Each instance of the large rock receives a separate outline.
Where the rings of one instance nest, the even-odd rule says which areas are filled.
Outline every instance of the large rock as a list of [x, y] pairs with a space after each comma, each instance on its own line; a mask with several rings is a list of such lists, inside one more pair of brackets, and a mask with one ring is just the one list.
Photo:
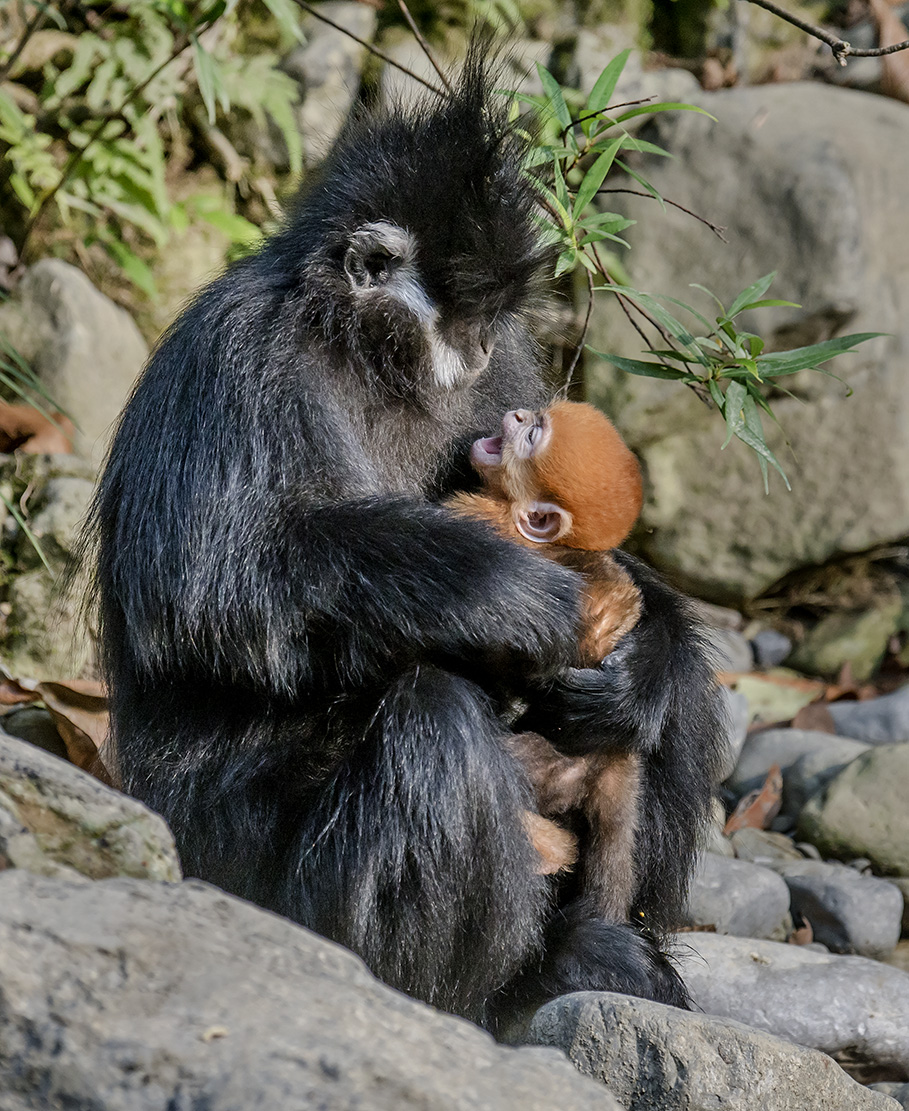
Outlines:
[[909, 1078], [909, 974], [864, 957], [835, 955], [771, 941], [749, 940], [710, 934], [685, 934], [679, 964], [696, 1006], [710, 1014], [724, 1016], [848, 1061], [868, 1062], [897, 1077]]
[[529, 1036], [536, 1043], [564, 1048], [581, 1072], [607, 1082], [629, 1111], [775, 1111], [894, 1111], [896, 1106], [855, 1083], [827, 1056], [726, 1019], [683, 1011], [644, 1000], [607, 993], [580, 993], [559, 998], [537, 1012]]
[[[639, 223], [624, 234], [634, 246], [628, 262], [636, 288], [693, 300], [709, 315], [713, 307], [687, 284], [702, 281], [728, 302], [749, 282], [774, 269], [780, 273], [770, 295], [801, 302], [803, 309], [769, 309], [740, 323], [757, 328], [780, 347], [818, 341], [845, 332], [888, 332], [830, 368], [847, 378], [853, 397], [836, 381], [808, 371], [785, 380], [798, 400], [780, 397], [772, 402], [790, 442], [767, 420], [768, 440], [792, 480], [792, 494], [773, 475], [770, 496], [765, 496], [754, 453], [737, 442], [719, 454], [725, 431], [717, 414], [675, 383], [628, 376], [595, 359], [587, 361], [588, 396], [612, 415], [643, 459], [649, 490], [639, 541], [646, 555], [696, 592], [731, 602], [755, 595], [793, 568], [900, 539], [909, 532], [909, 400], [902, 373], [909, 336], [909, 216], [901, 195], [909, 173], [909, 106], [847, 90], [791, 82], [699, 94], [697, 99], [719, 122], [689, 111], [658, 118], [656, 138], [676, 156], [671, 160], [648, 158], [640, 168], [665, 196], [727, 227], [726, 246], [691, 217], [644, 199], [615, 197]], [[589, 338], [594, 348], [639, 358], [642, 344], [611, 297], [600, 295]]]
[[[309, 15], [303, 20], [306, 42], [292, 51], [281, 67], [300, 84], [302, 99], [295, 111], [298, 126], [304, 141], [304, 158], [309, 167], [325, 158], [344, 124], [359, 90], [361, 72], [366, 49], [346, 34]], [[330, 0], [319, 5], [319, 11], [345, 30], [369, 43], [374, 36], [377, 23], [377, 12], [369, 6], [349, 0]]]
[[799, 824], [800, 836], [816, 845], [823, 853], [847, 860], [859, 857], [867, 857], [879, 872], [909, 877], [909, 743], [874, 747], [854, 760], [835, 776], [820, 792], [809, 799], [801, 813]]
[[59, 259], [43, 259], [28, 269], [19, 286], [16, 299], [0, 307], [0, 330], [32, 366], [55, 403], [63, 408], [76, 422], [75, 451], [97, 464], [103, 459], [114, 424], [149, 353], [140, 332], [128, 314], [99, 292], [82, 272]]
[[353, 954], [271, 914], [196, 882], [166, 887], [127, 879], [80, 885], [10, 872], [0, 875], [0, 1102], [4, 1111], [44, 1111], [51, 1107], [117, 1111], [280, 1109], [284, 1111], [354, 1108], [384, 1111], [477, 1109], [621, 1111], [604, 1087], [580, 1076], [555, 1052], [501, 1047], [472, 1024], [437, 1012], [378, 983]]
[[886, 744], [909, 741], [909, 684], [890, 694], [863, 701], [840, 701], [829, 704], [828, 708], [838, 734], [871, 744]]
[[792, 767], [802, 758], [809, 755], [816, 758], [817, 765], [811, 764], [813, 769], [842, 767], [866, 751], [868, 746], [862, 743], [823, 732], [788, 728], [764, 730], [747, 738], [734, 770], [727, 780], [732, 791], [742, 795], [760, 786], [772, 765], [780, 766], [785, 781]]
[[691, 883], [687, 913], [689, 925], [714, 927], [718, 933], [749, 937], [784, 939], [789, 920], [790, 898], [786, 884], [775, 872], [748, 861], [732, 859], [713, 853], [703, 853]]
[[779, 865], [778, 870], [790, 890], [792, 911], [811, 922], [814, 940], [839, 953], [853, 953], [882, 960], [893, 951], [900, 937], [903, 906], [902, 894], [893, 884], [873, 876], [862, 875], [854, 869], [841, 865], [807, 860]]
[[172, 835], [163, 820], [140, 803], [108, 787], [71, 764], [15, 738], [0, 733], [0, 872], [4, 868], [22, 868], [45, 875], [83, 875], [96, 880], [119, 875], [158, 880], [179, 880], [181, 873]]

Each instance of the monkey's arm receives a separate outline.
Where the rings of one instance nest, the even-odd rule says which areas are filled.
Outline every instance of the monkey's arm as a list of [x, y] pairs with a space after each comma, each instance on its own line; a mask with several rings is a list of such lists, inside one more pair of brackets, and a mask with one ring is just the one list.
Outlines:
[[[502, 675], [552, 676], [573, 656], [579, 608], [578, 576], [499, 538], [485, 524], [461, 519], [443, 508], [404, 498], [376, 498], [291, 511], [291, 506], [275, 508], [286, 534], [276, 553], [264, 553], [270, 579], [282, 576], [303, 620], [309, 658], [328, 663], [345, 680], [365, 681], [390, 669], [398, 673], [406, 662], [430, 658], [455, 660], [500, 670]], [[277, 526], [267, 533], [280, 535]]]
[[541, 733], [566, 754], [581, 754], [604, 749], [644, 753], [654, 752], [664, 743], [668, 731], [693, 738], [691, 743], [703, 751], [706, 764], [716, 763], [716, 753], [724, 738], [724, 714], [718, 697], [715, 671], [700, 626], [687, 601], [642, 562], [619, 550], [612, 555], [631, 576], [641, 593], [642, 616], [598, 668], [567, 668], [554, 683], [542, 685], [524, 719], [515, 727]]

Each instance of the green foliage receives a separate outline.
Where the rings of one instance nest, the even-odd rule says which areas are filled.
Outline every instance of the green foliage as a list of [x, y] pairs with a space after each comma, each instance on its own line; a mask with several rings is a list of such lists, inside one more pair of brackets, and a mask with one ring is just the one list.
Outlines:
[[[89, 0], [78, 5], [51, 5], [56, 24], [67, 31], [62, 44], [39, 68], [22, 67], [0, 91], [0, 156], [9, 168], [0, 175], [0, 209], [20, 213], [18, 245], [23, 248], [36, 222], [49, 207], [55, 209], [58, 223], [80, 229], [87, 244], [99, 243], [132, 283], [151, 296], [155, 291], [151, 270], [141, 257], [143, 250], [163, 248], [183, 217], [168, 194], [168, 159], [180, 126], [192, 121], [199, 105], [210, 127], [216, 127], [228, 112], [246, 114], [258, 130], [273, 123], [285, 139], [292, 172], [302, 169], [302, 148], [292, 109], [298, 92], [292, 79], [278, 70], [274, 53], [245, 54], [236, 47], [253, 2], [185, 3], [181, 0]], [[239, 244], [250, 242], [250, 225], [234, 212], [226, 189], [220, 205], [206, 214]], [[283, 39], [300, 38], [299, 11], [291, 0], [263, 0]], [[35, 111], [23, 111], [21, 104], [34, 104]], [[37, 5], [24, 5], [30, 15]]]
[[[726, 424], [725, 448], [734, 436], [755, 452], [767, 491], [770, 465], [790, 488], [785, 472], [766, 442], [761, 411], [776, 422], [768, 397], [771, 388], [780, 389], [777, 379], [806, 369], [822, 370], [821, 364], [880, 334], [861, 333], [783, 352], [765, 353], [764, 339], [737, 326], [736, 317], [747, 311], [776, 306], [800, 306], [764, 297], [776, 274], [765, 275], [738, 295], [728, 310], [704, 285], [693, 285], [715, 299], [720, 310], [713, 323], [687, 303], [665, 296], [658, 297], [631, 287], [620, 261], [605, 245], [629, 246], [619, 234], [634, 222], [619, 214], [593, 206], [611, 171], [617, 166], [661, 206], [665, 203], [656, 188], [619, 156], [627, 151], [669, 157], [665, 149], [631, 135], [623, 125], [644, 114], [683, 110], [709, 114], [694, 105], [673, 103], [641, 103], [608, 107], [631, 51], [625, 50], [604, 69], [586, 100], [561, 85], [545, 67], [537, 66], [545, 93], [539, 97], [512, 93], [516, 114], [520, 103], [533, 107], [541, 122], [528, 162], [528, 171], [539, 190], [544, 211], [540, 219], [546, 239], [557, 248], [556, 276], [582, 268], [587, 271], [590, 296], [602, 291], [621, 298], [625, 309], [637, 311], [636, 327], [657, 337], [646, 351], [654, 360], [636, 360], [586, 349], [627, 373], [681, 382], [718, 410]], [[679, 308], [697, 323], [689, 327], [665, 307], [665, 302]]]

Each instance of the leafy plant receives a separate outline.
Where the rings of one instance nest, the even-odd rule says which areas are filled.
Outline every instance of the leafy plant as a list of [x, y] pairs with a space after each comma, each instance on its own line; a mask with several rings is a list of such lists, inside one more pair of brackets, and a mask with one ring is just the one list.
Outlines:
[[[531, 106], [542, 121], [526, 169], [540, 192], [544, 213], [540, 218], [546, 239], [557, 248], [556, 276], [582, 268], [586, 270], [591, 303], [596, 292], [615, 294], [643, 338], [651, 362], [586, 349], [627, 373], [682, 382], [720, 412], [726, 422], [725, 448], [734, 436], [756, 453], [767, 491], [770, 465], [790, 488], [785, 472], [767, 444], [761, 412], [777, 422], [767, 395], [782, 377], [807, 369], [820, 369], [823, 363], [880, 334], [864, 332], [782, 352], [766, 353], [762, 337], [737, 327], [736, 318], [747, 311], [774, 306], [800, 306], [764, 297], [776, 274], [765, 275], [738, 295], [728, 310], [704, 285], [693, 284], [718, 302], [719, 313], [712, 322], [687, 303], [668, 296], [659, 297], [633, 288], [611, 244], [628, 247], [620, 233], [635, 223], [619, 213], [596, 209], [594, 199], [605, 193], [634, 193], [651, 197], [662, 206], [671, 203], [621, 156], [627, 151], [669, 157], [667, 150], [633, 135], [623, 126], [641, 115], [679, 110], [710, 114], [691, 104], [637, 102], [608, 106], [631, 51], [625, 50], [604, 69], [586, 100], [563, 88], [545, 67], [537, 66], [545, 93], [535, 97], [512, 92], [516, 114], [521, 103]], [[604, 187], [608, 174], [618, 166], [643, 192], [626, 186]], [[689, 327], [665, 307], [665, 302], [681, 310], [697, 323]], [[583, 347], [580, 343], [569, 373], [569, 381]], [[718, 235], [721, 230], [703, 219]]]
[[[285, 140], [292, 172], [302, 168], [302, 148], [292, 109], [298, 92], [293, 80], [278, 70], [275, 53], [246, 54], [234, 48], [252, 1], [186, 3], [182, 0], [89, 0], [78, 5], [27, 5], [39, 14], [50, 11], [60, 29], [38, 71], [24, 61], [23, 50], [29, 39], [40, 45], [37, 17], [29, 22], [0, 72], [12, 78], [0, 90], [0, 154], [8, 168], [0, 176], [0, 208], [20, 215], [10, 221], [19, 248], [24, 249], [39, 219], [53, 206], [60, 224], [80, 227], [85, 244], [99, 243], [131, 282], [152, 296], [155, 292], [151, 271], [142, 257], [143, 248], [161, 249], [186, 220], [169, 195], [167, 164], [176, 125], [190, 123], [198, 105], [212, 128], [232, 109], [244, 111], [260, 129], [272, 121]], [[218, 212], [207, 212], [239, 243], [249, 242], [256, 228], [233, 210], [226, 191]], [[283, 37], [299, 38], [299, 12], [291, 0], [263, 0]]]

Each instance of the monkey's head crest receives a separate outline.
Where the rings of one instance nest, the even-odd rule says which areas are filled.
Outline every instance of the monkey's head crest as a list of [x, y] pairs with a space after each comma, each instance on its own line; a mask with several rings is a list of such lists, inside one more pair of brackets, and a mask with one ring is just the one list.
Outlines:
[[[405, 343], [408, 322], [401, 317], [409, 313], [431, 347], [435, 337], [455, 354], [433, 357], [440, 385], [469, 383], [484, 369], [497, 332], [525, 313], [542, 288], [550, 253], [542, 247], [535, 217], [538, 198], [523, 169], [527, 144], [508, 122], [505, 100], [493, 92], [493, 74], [480, 41], [475, 41], [454, 92], [443, 99], [434, 96], [412, 107], [362, 113], [348, 125], [315, 186], [301, 196], [279, 243], [282, 256], [300, 271], [302, 283], [318, 303], [322, 317], [338, 336], [395, 333], [395, 344]], [[403, 364], [406, 360], [386, 350], [382, 358]]]

